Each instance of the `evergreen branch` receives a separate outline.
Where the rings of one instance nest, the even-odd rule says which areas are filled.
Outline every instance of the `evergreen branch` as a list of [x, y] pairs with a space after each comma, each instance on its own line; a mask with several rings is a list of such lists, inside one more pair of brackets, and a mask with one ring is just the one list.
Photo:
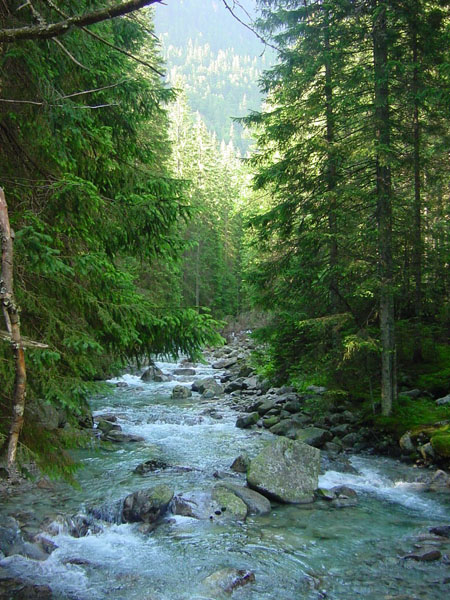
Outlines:
[[[81, 27], [82, 32], [83, 31], [98, 41], [119, 52], [127, 56], [133, 60], [140, 63], [149, 68], [157, 74], [163, 77], [164, 75], [152, 65], [146, 61], [113, 44], [94, 32], [85, 27]], [[61, 16], [67, 19], [69, 18], [67, 14], [57, 7], [52, 0], [44, 0], [48, 6], [49, 5], [52, 8]], [[160, 0], [153, 0], [153, 2], [160, 2]]]

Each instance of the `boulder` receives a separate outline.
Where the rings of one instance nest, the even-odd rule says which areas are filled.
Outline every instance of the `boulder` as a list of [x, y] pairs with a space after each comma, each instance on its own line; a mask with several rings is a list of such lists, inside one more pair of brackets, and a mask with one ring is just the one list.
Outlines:
[[266, 415], [263, 420], [263, 426], [268, 429], [275, 425], [280, 421], [280, 417], [277, 415], [272, 415], [268, 416]]
[[231, 594], [237, 588], [255, 581], [255, 576], [253, 572], [240, 569], [228, 568], [224, 568], [213, 573], [203, 580], [203, 584], [216, 594], [224, 594], [222, 593]]
[[179, 368], [175, 369], [173, 373], [176, 375], [185, 376], [195, 376], [196, 372], [195, 369], [185, 367], [187, 368]]
[[123, 433], [122, 431], [112, 430], [105, 434], [102, 434], [101, 439], [103, 441], [107, 441], [117, 443], [126, 443], [133, 442], [131, 443], [144, 442], [145, 438], [136, 435]]
[[153, 487], [135, 492], [127, 496], [124, 501], [122, 513], [122, 518], [124, 522], [136, 522], [153, 523], [166, 511], [173, 497], [173, 490], [162, 484]]
[[290, 413], [294, 414], [300, 412], [301, 410], [301, 404], [299, 400], [290, 400], [285, 403], [283, 408]]
[[215, 369], [228, 369], [236, 364], [238, 361], [237, 357], [231, 357], [227, 358], [224, 358], [217, 361], [212, 364], [212, 368]]
[[244, 389], [249, 389], [247, 390], [254, 389], [252, 390], [260, 389], [260, 384], [259, 380], [257, 376], [252, 376], [244, 379], [243, 384]]
[[20, 533], [19, 526], [17, 522], [13, 517], [7, 517], [2, 520], [3, 521], [0, 526], [0, 552], [7, 556], [10, 554], [12, 549], [20, 543], [23, 543]]
[[410, 432], [409, 431], [404, 434], [400, 437], [399, 443], [401, 450], [407, 453], [414, 453], [416, 450], [415, 446], [412, 440]]
[[436, 400], [436, 405], [446, 405], [450, 404], [450, 394], [447, 395]]
[[133, 472], [139, 474], [144, 474], [155, 471], [160, 470], [166, 469], [170, 466], [163, 461], [156, 459], [150, 459], [140, 464], [135, 468]]
[[319, 386], [311, 385], [306, 388], [306, 391], [311, 393], [313, 394], [320, 395], [324, 394], [327, 390], [327, 388], [322, 386]]
[[317, 488], [320, 463], [320, 451], [299, 441], [281, 437], [263, 449], [259, 455], [251, 461], [247, 474], [248, 486], [268, 497], [281, 502], [302, 504], [312, 502], [314, 498], [314, 492]]
[[20, 600], [51, 600], [54, 596], [50, 587], [46, 585], [31, 584], [14, 577], [2, 576], [0, 579], [0, 598]]
[[361, 437], [359, 433], [354, 432], [350, 432], [343, 436], [341, 441], [343, 446], [349, 448], [354, 447], [356, 444], [361, 443]]
[[258, 412], [254, 412], [249, 414], [239, 417], [236, 422], [236, 427], [241, 428], [246, 428], [250, 427], [258, 422], [259, 418], [259, 414]]
[[242, 454], [237, 457], [233, 462], [230, 467], [233, 471], [242, 473], [246, 473], [250, 462], [250, 460], [247, 454]]
[[400, 395], [409, 397], [414, 399], [419, 398], [422, 394], [422, 393], [420, 389], [410, 389], [412, 390], [402, 391], [400, 394]]
[[184, 386], [180, 385], [176, 385], [172, 390], [172, 394], [171, 395], [172, 399], [185, 399], [193, 395], [190, 389]]
[[277, 406], [278, 400], [278, 398], [267, 398], [259, 404], [257, 409], [258, 413], [262, 416], [264, 415], [272, 409]]
[[213, 488], [212, 493], [212, 499], [217, 503], [220, 508], [217, 512], [221, 512], [223, 517], [227, 520], [232, 520], [245, 521], [248, 511], [246, 503], [242, 500], [232, 491], [231, 491], [220, 484]]
[[227, 384], [225, 388], [225, 393], [232, 393], [232, 392], [244, 389], [244, 380], [243, 378], [239, 378], [237, 379], [232, 381]]
[[154, 365], [150, 365], [142, 375], [141, 380], [146, 382], [155, 381], [159, 382], [168, 380], [168, 377], [164, 375], [161, 369]]
[[317, 448], [322, 448], [326, 442], [331, 441], [333, 435], [327, 430], [315, 427], [307, 427], [307, 428], [298, 430], [296, 433], [296, 439], [301, 442]]
[[170, 506], [171, 514], [184, 516], [201, 520], [212, 519], [214, 518], [215, 512], [219, 510], [218, 504], [213, 501], [209, 492], [192, 492], [187, 494], [174, 496]]
[[113, 430], [120, 431], [121, 431], [121, 427], [118, 424], [104, 419], [100, 419], [97, 424], [97, 429], [101, 431], [104, 434], [106, 434]]
[[192, 391], [197, 392], [203, 394], [207, 390], [212, 390], [215, 395], [220, 395], [224, 393], [223, 387], [212, 377], [207, 378], [195, 380], [191, 387]]
[[450, 525], [443, 525], [439, 526], [432, 527], [428, 530], [433, 534], [442, 537], [450, 538]]
[[248, 510], [248, 514], [264, 515], [270, 513], [271, 509], [270, 501], [263, 495], [247, 487], [231, 483], [224, 482], [217, 485], [216, 487], [222, 487], [236, 495], [241, 500], [246, 504]]

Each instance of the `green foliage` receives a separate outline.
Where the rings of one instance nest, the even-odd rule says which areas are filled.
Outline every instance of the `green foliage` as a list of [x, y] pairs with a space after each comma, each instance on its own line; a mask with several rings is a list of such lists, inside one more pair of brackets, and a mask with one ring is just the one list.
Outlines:
[[400, 395], [391, 416], [385, 417], [378, 415], [374, 418], [374, 422], [375, 426], [391, 432], [399, 438], [407, 431], [420, 429], [427, 425], [432, 425], [450, 417], [450, 411], [448, 407], [444, 406], [436, 406], [435, 402], [427, 398], [422, 398], [412, 399], [406, 396]]
[[[387, 338], [380, 335], [381, 299], [392, 294], [396, 307], [398, 372], [409, 375], [410, 382], [432, 392], [448, 391], [448, 364], [435, 357], [438, 344], [448, 352], [449, 243], [448, 226], [444, 234], [442, 217], [448, 218], [450, 205], [440, 190], [450, 187], [444, 150], [448, 136], [448, 107], [442, 100], [448, 94], [450, 82], [442, 67], [450, 62], [448, 8], [434, 2], [374, 3], [363, 6], [344, 1], [301, 3], [288, 0], [261, 0], [260, 30], [279, 46], [279, 63], [263, 74], [262, 85], [268, 97], [264, 109], [242, 120], [255, 131], [259, 150], [248, 160], [254, 174], [255, 199], [247, 211], [248, 233], [243, 254], [249, 295], [254, 307], [270, 312], [272, 322], [260, 331], [257, 338], [265, 345], [266, 375], [304, 387], [312, 382], [350, 391], [352, 398], [369, 398], [372, 411], [380, 394], [380, 351]], [[390, 131], [387, 139], [379, 139], [379, 104], [375, 92], [380, 82], [374, 70], [373, 22], [387, 5], [387, 58], [384, 65], [388, 86], [388, 108], [382, 125]], [[391, 219], [380, 223], [380, 167], [389, 166]], [[392, 282], [387, 285], [385, 267], [392, 260]], [[430, 25], [434, 9], [440, 13], [435, 30]], [[387, 254], [382, 228], [393, 245]], [[414, 114], [419, 133], [413, 127]]]
[[[184, 182], [175, 179], [170, 170], [167, 105], [175, 96], [153, 72], [82, 31], [70, 31], [63, 38], [64, 49], [52, 40], [28, 41], [1, 47], [0, 59], [2, 98], [38, 103], [0, 103], [1, 172], [12, 226], [15, 231], [15, 294], [21, 310], [22, 335], [49, 345], [49, 349], [27, 349], [28, 398], [67, 407], [75, 414], [95, 387], [90, 381], [107, 376], [131, 358], [139, 359], [158, 353], [175, 355], [180, 351], [195, 356], [205, 344], [219, 344], [218, 325], [209, 313], [182, 308], [180, 286], [180, 260], [184, 243], [178, 227], [189, 218], [190, 210]], [[91, 30], [109, 42], [137, 55], [161, 69], [161, 62], [152, 32], [151, 11], [91, 26]], [[0, 349], [1, 405], [0, 431], [7, 433], [14, 368], [8, 344], [2, 344]], [[51, 463], [54, 449], [62, 443], [61, 438], [42, 439], [29, 427], [24, 437], [28, 450]], [[66, 3], [64, 10], [81, 13], [104, 5], [98, 0]], [[1, 26], [17, 27], [10, 1], [0, 5]], [[26, 5], [18, 16], [26, 25], [34, 19]], [[46, 2], [33, 3], [45, 18], [51, 10]], [[70, 56], [75, 57], [85, 68], [75, 65]], [[72, 468], [62, 460], [61, 468]]]

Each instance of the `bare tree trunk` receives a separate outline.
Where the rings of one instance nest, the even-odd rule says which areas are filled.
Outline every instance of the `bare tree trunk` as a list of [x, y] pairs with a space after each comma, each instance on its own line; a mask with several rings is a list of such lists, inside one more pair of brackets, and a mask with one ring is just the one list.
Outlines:
[[13, 237], [10, 227], [7, 204], [3, 190], [0, 187], [0, 232], [2, 244], [1, 274], [0, 285], [0, 299], [7, 329], [10, 339], [15, 361], [15, 382], [13, 400], [13, 412], [7, 447], [7, 467], [11, 475], [16, 471], [16, 459], [19, 436], [23, 425], [26, 391], [26, 376], [25, 359], [20, 330], [19, 309], [15, 302], [13, 290]]
[[376, 173], [377, 199], [377, 214], [379, 257], [380, 299], [380, 329], [382, 352], [381, 406], [383, 415], [390, 415], [397, 394], [396, 373], [395, 321], [394, 310], [392, 241], [392, 193], [390, 159], [389, 153], [390, 145], [390, 113], [389, 109], [387, 17], [386, 2], [375, 0], [374, 5], [373, 43], [374, 49], [374, 80], [375, 128], [377, 148]]

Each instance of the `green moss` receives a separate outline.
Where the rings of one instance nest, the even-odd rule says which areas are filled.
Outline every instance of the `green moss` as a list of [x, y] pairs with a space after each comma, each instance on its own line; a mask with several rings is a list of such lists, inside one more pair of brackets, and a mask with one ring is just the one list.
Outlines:
[[417, 399], [413, 399], [400, 395], [390, 417], [386, 417], [378, 415], [373, 418], [374, 425], [379, 428], [390, 432], [399, 437], [404, 433], [411, 430], [423, 429], [427, 426], [432, 427], [436, 423], [450, 418], [450, 408], [447, 406], [436, 406], [435, 402], [427, 398]]
[[431, 437], [431, 443], [433, 448], [438, 456], [446, 458], [450, 458], [450, 431], [448, 426], [443, 428], [436, 433]]

